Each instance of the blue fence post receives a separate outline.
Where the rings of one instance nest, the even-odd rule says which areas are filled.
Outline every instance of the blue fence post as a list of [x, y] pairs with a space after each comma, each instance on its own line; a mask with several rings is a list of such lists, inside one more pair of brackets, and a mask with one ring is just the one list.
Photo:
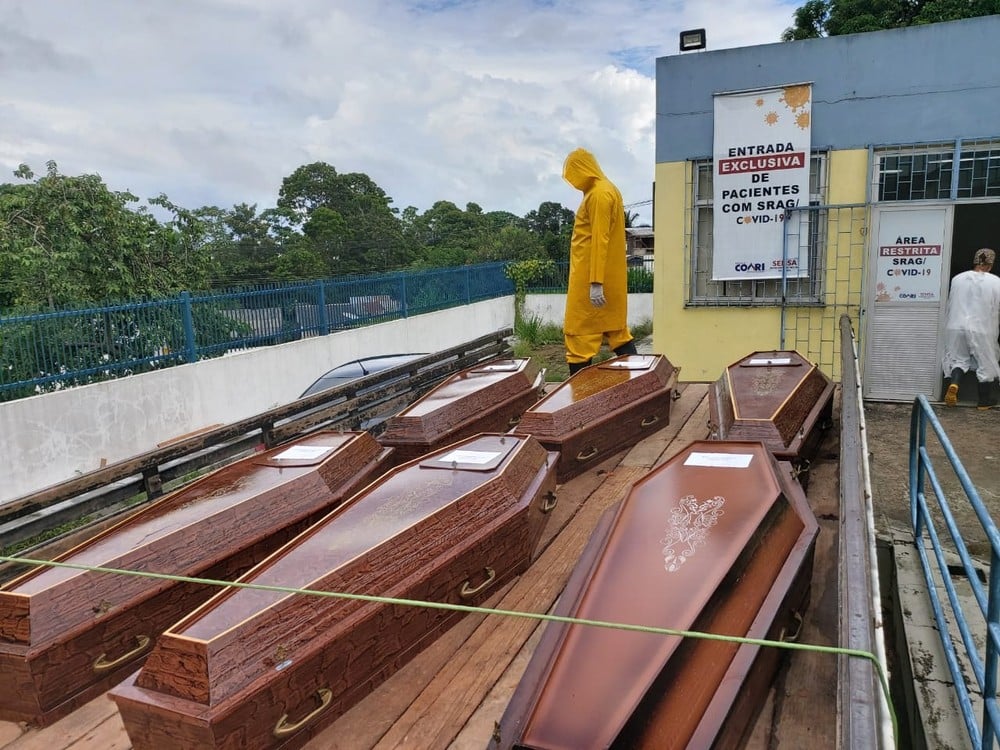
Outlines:
[[472, 300], [471, 287], [471, 270], [469, 266], [465, 266], [465, 287], [466, 295], [465, 293], [466, 304], [470, 304]]
[[328, 314], [325, 297], [325, 285], [322, 280], [317, 283], [317, 299], [319, 308], [318, 310], [319, 314], [318, 318], [321, 335], [327, 335], [330, 331]]
[[408, 317], [408, 307], [406, 277], [405, 273], [401, 273], [400, 277], [401, 285], [401, 291], [402, 315], [404, 318]]
[[197, 353], [191, 299], [189, 292], [183, 291], [180, 296], [182, 304], [182, 316], [185, 339], [185, 358], [188, 363], [192, 363], [197, 361]]

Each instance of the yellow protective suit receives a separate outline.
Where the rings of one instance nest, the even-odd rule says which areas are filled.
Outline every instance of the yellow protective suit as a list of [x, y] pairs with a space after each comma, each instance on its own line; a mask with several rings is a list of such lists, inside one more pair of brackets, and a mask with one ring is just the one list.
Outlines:
[[[627, 326], [627, 282], [625, 220], [623, 201], [619, 190], [604, 174], [591, 153], [581, 148], [569, 153], [564, 164], [563, 177], [574, 187], [584, 192], [583, 199], [576, 213], [571, 242], [568, 292], [564, 320], [564, 332], [568, 364], [586, 363], [599, 352], [603, 337], [607, 337], [610, 349], [615, 349], [633, 340]], [[606, 304], [602, 307], [595, 307], [590, 300], [590, 283], [601, 283]]]

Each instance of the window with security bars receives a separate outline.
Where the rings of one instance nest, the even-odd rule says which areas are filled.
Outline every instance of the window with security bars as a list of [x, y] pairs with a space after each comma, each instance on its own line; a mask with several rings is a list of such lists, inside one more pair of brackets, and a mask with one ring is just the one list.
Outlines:
[[689, 199], [689, 246], [691, 250], [688, 254], [690, 287], [687, 304], [691, 306], [766, 305], [782, 304], [782, 300], [796, 304], [820, 304], [822, 297], [821, 283], [826, 212], [823, 208], [826, 192], [826, 152], [813, 152], [810, 164], [809, 208], [797, 209], [789, 215], [792, 220], [787, 228], [789, 256], [807, 256], [809, 273], [807, 277], [796, 277], [734, 281], [713, 281], [712, 274], [714, 240], [713, 235], [714, 210], [713, 205], [713, 161], [709, 159], [694, 161], [692, 171], [692, 184], [687, 192]]
[[873, 183], [878, 200], [883, 202], [902, 201], [985, 198], [1000, 197], [1000, 141], [994, 139], [904, 146], [887, 146], [876, 150], [875, 169]]
[[1000, 197], [1000, 141], [966, 141], [961, 144], [959, 160], [958, 175], [957, 198]]

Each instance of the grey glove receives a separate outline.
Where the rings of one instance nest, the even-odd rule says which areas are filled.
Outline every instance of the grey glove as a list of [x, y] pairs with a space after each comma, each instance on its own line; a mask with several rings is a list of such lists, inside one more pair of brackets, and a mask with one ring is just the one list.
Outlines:
[[603, 285], [600, 283], [590, 283], [590, 299], [592, 306], [599, 308], [604, 306], [606, 302], [603, 291]]

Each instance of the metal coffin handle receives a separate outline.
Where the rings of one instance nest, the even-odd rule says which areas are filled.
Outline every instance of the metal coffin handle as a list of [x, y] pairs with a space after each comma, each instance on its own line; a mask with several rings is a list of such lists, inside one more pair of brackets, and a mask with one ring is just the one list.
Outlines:
[[598, 450], [595, 446], [591, 446], [586, 452], [581, 452], [577, 454], [576, 460], [581, 462], [589, 460], [598, 454]]
[[651, 426], [655, 424], [659, 421], [659, 416], [657, 415], [646, 416], [641, 422], [640, 425], [641, 428], [645, 428]]
[[94, 672], [102, 672], [111, 670], [129, 661], [140, 654], [149, 646], [151, 641], [149, 637], [144, 635], [140, 635], [135, 638], [137, 646], [132, 650], [113, 660], [107, 660], [107, 652], [103, 653], [95, 659], [92, 668]]
[[496, 580], [496, 573], [494, 569], [490, 567], [485, 567], [486, 579], [479, 585], [475, 587], [470, 587], [470, 583], [468, 579], [463, 583], [459, 593], [461, 598], [466, 599], [473, 597], [487, 588]]
[[549, 491], [543, 496], [543, 500], [540, 509], [543, 514], [549, 513], [556, 507], [558, 500], [557, 496], [553, 491]]
[[298, 731], [314, 719], [330, 705], [333, 697], [332, 691], [326, 688], [318, 689], [315, 695], [319, 703], [318, 707], [304, 717], [300, 721], [293, 723], [288, 723], [288, 713], [284, 714], [277, 722], [273, 731], [273, 737], [280, 739], [286, 737]]

